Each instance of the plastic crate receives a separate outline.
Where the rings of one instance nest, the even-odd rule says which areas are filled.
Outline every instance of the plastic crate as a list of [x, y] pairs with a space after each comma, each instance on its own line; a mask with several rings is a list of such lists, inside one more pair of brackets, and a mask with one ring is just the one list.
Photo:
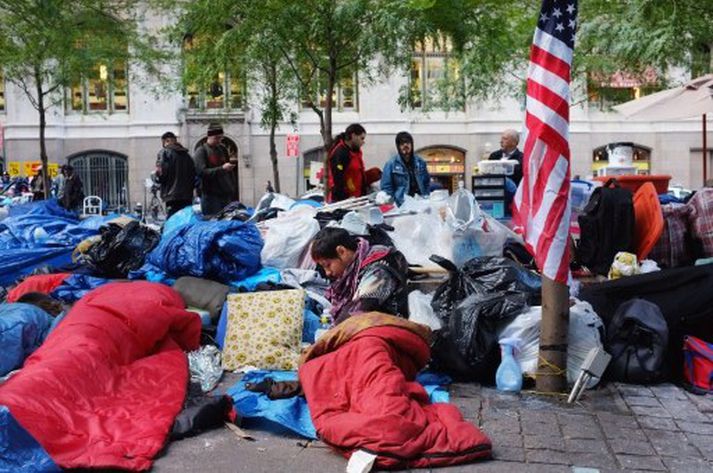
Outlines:
[[477, 175], [472, 177], [472, 185], [474, 189], [480, 187], [505, 187], [505, 176], [488, 176], [490, 175], [479, 176]]
[[[629, 190], [634, 194], [645, 182], [650, 182], [655, 186], [657, 194], [666, 194], [668, 191], [669, 182], [672, 177], [669, 175], [623, 175], [614, 177], [621, 187]], [[600, 176], [594, 178], [598, 181], [605, 182], [609, 180], [612, 176]]]
[[476, 199], [486, 198], [503, 199], [504, 201], [505, 195], [505, 188], [476, 188], [472, 191]]

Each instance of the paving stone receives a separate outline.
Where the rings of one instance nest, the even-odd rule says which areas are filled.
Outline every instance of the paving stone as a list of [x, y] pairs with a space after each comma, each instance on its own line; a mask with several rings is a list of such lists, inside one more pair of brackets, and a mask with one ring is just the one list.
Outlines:
[[688, 400], [684, 401], [671, 399], [661, 399], [661, 402], [666, 410], [670, 413], [673, 418], [678, 419], [694, 421], [698, 421], [701, 420], [701, 416], [695, 404]]
[[691, 393], [685, 392], [686, 396], [695, 404], [700, 412], [707, 413], [713, 413], [713, 396], [709, 395], [698, 395]]
[[614, 452], [619, 454], [640, 455], [651, 455], [655, 453], [653, 447], [646, 441], [635, 441], [625, 438], [621, 438], [614, 441], [608, 442]]
[[544, 423], [548, 423], [548, 424], [557, 422], [557, 415], [551, 412], [543, 411], [538, 411], [520, 410], [520, 418], [521, 422], [526, 423], [537, 422]]
[[645, 386], [635, 385], [620, 383], [615, 383], [616, 388], [622, 395], [639, 396], [654, 396], [653, 392], [649, 388]]
[[529, 435], [523, 436], [525, 449], [548, 449], [560, 451], [565, 451], [565, 443], [563, 438], [555, 436]]
[[684, 434], [680, 432], [675, 432], [660, 430], [647, 430], [645, 432], [657, 453], [662, 456], [700, 458], [700, 454], [697, 448], [692, 445]]
[[705, 423], [677, 420], [676, 423], [680, 429], [684, 432], [707, 435], [713, 435], [713, 423]]
[[561, 425], [570, 424], [575, 424], [579, 425], [584, 424], [592, 424], [596, 425], [596, 420], [594, 416], [590, 414], [558, 413], [557, 417]]
[[710, 473], [713, 469], [713, 465], [710, 463], [704, 460], [696, 458], [662, 458], [663, 462], [670, 471], [677, 473]]
[[584, 424], [580, 425], [572, 424], [566, 424], [561, 426], [563, 437], [571, 439], [602, 439], [603, 435], [601, 429], [596, 424]]
[[551, 423], [531, 422], [522, 422], [521, 425], [523, 433], [529, 435], [546, 435], [561, 436], [559, 427], [556, 422]]
[[606, 454], [588, 453], [573, 453], [568, 455], [572, 465], [579, 467], [587, 467], [601, 469], [616, 469], [616, 462], [611, 454], [607, 453]]
[[654, 417], [658, 417], [671, 418], [672, 414], [666, 409], [662, 407], [635, 406], [631, 406], [631, 411], [637, 415]]
[[686, 400], [687, 396], [685, 390], [675, 385], [668, 383], [648, 387], [650, 390], [656, 397], [663, 399], [665, 398], [669, 399], [673, 399]]
[[659, 401], [656, 397], [642, 396], [624, 396], [624, 399], [629, 406], [640, 406], [657, 407], [661, 407], [661, 403]]
[[616, 426], [625, 427], [636, 424], [635, 416], [627, 415], [618, 415], [607, 412], [598, 412], [597, 415], [599, 422], [602, 427], [607, 426]]
[[648, 429], [668, 430], [673, 431], [678, 431], [679, 427], [673, 419], [657, 417], [638, 417], [638, 421], [641, 427]]
[[[572, 473], [572, 471], [568, 466], [547, 464], [526, 464], [517, 462], [497, 461], [498, 460], [463, 465], [453, 466], [446, 469], [437, 469], [429, 470], [435, 473], [439, 473], [443, 470], [446, 473], [542, 473]], [[420, 473], [424, 471], [415, 469], [410, 471], [416, 473]]]
[[493, 449], [493, 458], [498, 460], [518, 462], [525, 462], [525, 451], [523, 448], [509, 447], [502, 447], [495, 445]]
[[688, 439], [692, 444], [696, 446], [706, 460], [713, 461], [713, 442], [711, 442], [711, 437], [708, 435], [690, 434], [686, 434]]
[[605, 455], [609, 453], [609, 450], [606, 443], [602, 440], [577, 439], [575, 440], [565, 440], [565, 447], [567, 452], [576, 453], [586, 453], [601, 454]]
[[513, 434], [506, 434], [500, 433], [492, 434], [488, 434], [494, 446], [495, 445], [506, 447], [512, 447], [523, 448], [523, 439], [521, 435]]
[[546, 463], [566, 465], [570, 465], [571, 463], [568, 454], [559, 451], [538, 449], [539, 450], [526, 450], [526, 457], [528, 462], [533, 463]]
[[610, 440], [615, 439], [627, 439], [633, 441], [646, 442], [647, 438], [642, 430], [638, 430], [638, 425], [629, 427], [609, 426], [601, 425], [606, 438]]
[[615, 456], [623, 468], [650, 471], [666, 471], [666, 468], [659, 458], [655, 456], [646, 456], [626, 455], [620, 454]]
[[449, 392], [454, 397], [464, 397], [462, 398], [470, 397], [481, 398], [481, 385], [474, 383], [454, 383], [450, 385]]
[[518, 434], [520, 433], [520, 423], [516, 420], [504, 420], [489, 421], [483, 422], [481, 427], [484, 431], [493, 433], [497, 432], [501, 433]]

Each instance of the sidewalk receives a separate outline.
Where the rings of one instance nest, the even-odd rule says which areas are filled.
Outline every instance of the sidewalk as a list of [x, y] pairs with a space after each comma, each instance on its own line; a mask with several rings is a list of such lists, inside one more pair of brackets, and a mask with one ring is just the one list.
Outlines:
[[[501, 394], [493, 389], [471, 384], [453, 384], [451, 388], [451, 401], [459, 406], [464, 416], [482, 428], [493, 440], [495, 460], [435, 470], [446, 472], [553, 472], [573, 472], [584, 473], [626, 471], [712, 472], [713, 468], [713, 396], [695, 396], [671, 384], [648, 387], [614, 384], [595, 391], [587, 391], [578, 404], [569, 407], [560, 397], [537, 396], [527, 393], [517, 396]], [[347, 461], [320, 442], [309, 442], [290, 434], [243, 428], [257, 439], [253, 441], [241, 439], [227, 429], [217, 429], [194, 438], [171, 443], [163, 457], [157, 460], [153, 471], [161, 473], [199, 471], [212, 473], [245, 472], [344, 472]], [[236, 378], [231, 374], [221, 386], [229, 386]]]

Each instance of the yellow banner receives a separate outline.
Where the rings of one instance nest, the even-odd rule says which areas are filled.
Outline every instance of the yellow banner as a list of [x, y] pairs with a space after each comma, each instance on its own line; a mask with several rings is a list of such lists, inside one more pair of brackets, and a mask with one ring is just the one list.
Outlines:
[[8, 166], [7, 170], [11, 177], [16, 177], [20, 176], [21, 172], [21, 162], [12, 161], [8, 162]]
[[40, 166], [41, 165], [41, 161], [28, 161], [23, 163], [24, 175], [27, 177], [31, 177], [35, 175], [35, 172], [33, 172], [33, 168], [36, 166]]
[[48, 163], [50, 177], [53, 179], [57, 177], [59, 173], [59, 164], [57, 163]]

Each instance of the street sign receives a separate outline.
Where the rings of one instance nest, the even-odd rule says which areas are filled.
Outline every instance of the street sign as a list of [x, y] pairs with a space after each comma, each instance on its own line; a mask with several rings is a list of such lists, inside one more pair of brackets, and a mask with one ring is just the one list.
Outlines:
[[299, 146], [300, 136], [297, 134], [287, 134], [286, 137], [286, 157], [299, 157]]

